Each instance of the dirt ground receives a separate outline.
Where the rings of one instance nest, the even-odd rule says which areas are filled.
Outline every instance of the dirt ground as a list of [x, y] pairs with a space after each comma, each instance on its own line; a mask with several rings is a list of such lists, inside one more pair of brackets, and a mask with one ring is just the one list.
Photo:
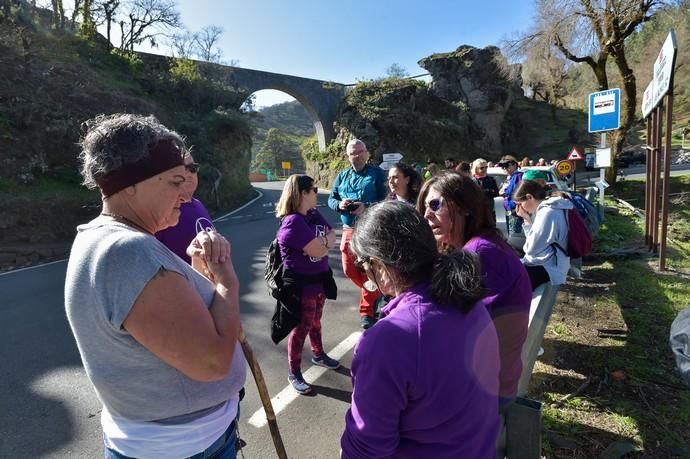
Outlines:
[[569, 280], [561, 289], [543, 343], [544, 353], [535, 366], [528, 397], [543, 401], [543, 455], [549, 458], [571, 458], [620, 457], [653, 458], [690, 457], [690, 422], [689, 387], [683, 386], [675, 375], [675, 364], [669, 346], [667, 316], [660, 317], [655, 327], [654, 307], [634, 300], [635, 281], [629, 278], [631, 269], [644, 273], [654, 268], [645, 260], [595, 263], [585, 267], [583, 279], [578, 281]]

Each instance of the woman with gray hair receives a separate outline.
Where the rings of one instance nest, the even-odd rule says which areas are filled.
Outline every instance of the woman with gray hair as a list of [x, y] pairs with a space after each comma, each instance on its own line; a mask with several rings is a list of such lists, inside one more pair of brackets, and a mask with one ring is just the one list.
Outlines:
[[342, 458], [369, 458], [374, 457], [495, 458], [495, 446], [499, 423], [497, 394], [498, 390], [499, 357], [496, 332], [486, 309], [477, 303], [482, 293], [478, 262], [474, 255], [460, 250], [446, 255], [440, 254], [430, 227], [411, 205], [398, 201], [386, 201], [368, 208], [355, 227], [351, 247], [360, 267], [383, 294], [395, 296], [382, 311], [382, 317], [375, 326], [364, 332], [356, 348], [351, 369], [353, 384], [352, 404], [346, 415], [346, 428], [341, 440]]
[[101, 214], [89, 223], [79, 226], [69, 259], [65, 284], [66, 311], [87, 375], [103, 405], [101, 417], [106, 458], [191, 457], [235, 457], [236, 427], [239, 410], [239, 392], [245, 382], [246, 364], [237, 340], [241, 330], [239, 311], [239, 283], [230, 256], [230, 245], [218, 232], [200, 232], [187, 249], [193, 268], [169, 250], [154, 237], [154, 233], [178, 222], [181, 204], [191, 199], [189, 171], [185, 168], [184, 157], [187, 150], [181, 137], [150, 116], [116, 114], [109, 116], [100, 116], [86, 123], [87, 130], [81, 144], [82, 173], [85, 185], [100, 190], [103, 204]]

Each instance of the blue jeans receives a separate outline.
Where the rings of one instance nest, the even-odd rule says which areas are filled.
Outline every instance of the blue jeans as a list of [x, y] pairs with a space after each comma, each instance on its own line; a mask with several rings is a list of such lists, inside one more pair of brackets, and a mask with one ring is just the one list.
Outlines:
[[[211, 445], [206, 450], [187, 458], [190, 459], [236, 459], [237, 427], [238, 418], [233, 421], [225, 432]], [[105, 459], [134, 459], [106, 447], [104, 455]]]

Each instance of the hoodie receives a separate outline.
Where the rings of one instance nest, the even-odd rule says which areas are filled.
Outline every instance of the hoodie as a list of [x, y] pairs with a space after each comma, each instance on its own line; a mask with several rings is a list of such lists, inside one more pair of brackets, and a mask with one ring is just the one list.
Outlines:
[[568, 235], [568, 224], [565, 210], [573, 209], [573, 204], [569, 200], [559, 197], [551, 197], [543, 201], [538, 207], [536, 213], [532, 218], [532, 224], [523, 224], [526, 241], [523, 249], [525, 254], [522, 260], [525, 265], [541, 265], [545, 268], [553, 285], [560, 285], [565, 283], [570, 264], [570, 258], [551, 244], [557, 243], [562, 247], [567, 247]]

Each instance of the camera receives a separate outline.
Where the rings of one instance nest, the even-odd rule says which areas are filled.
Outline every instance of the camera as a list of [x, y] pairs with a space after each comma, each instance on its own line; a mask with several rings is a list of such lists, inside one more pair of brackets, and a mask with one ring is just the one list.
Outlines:
[[345, 209], [346, 211], [351, 212], [357, 209], [359, 205], [353, 202], [349, 204], [348, 204]]

